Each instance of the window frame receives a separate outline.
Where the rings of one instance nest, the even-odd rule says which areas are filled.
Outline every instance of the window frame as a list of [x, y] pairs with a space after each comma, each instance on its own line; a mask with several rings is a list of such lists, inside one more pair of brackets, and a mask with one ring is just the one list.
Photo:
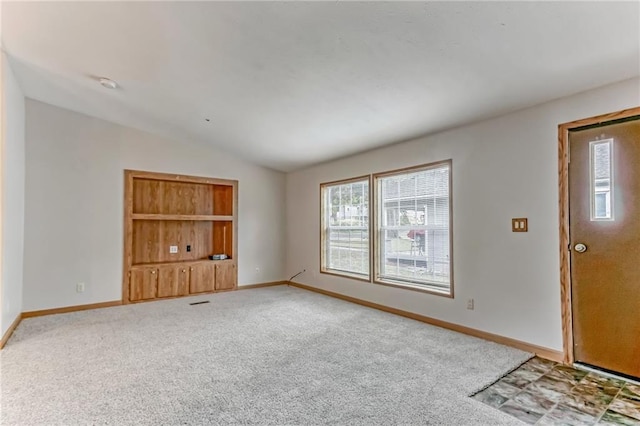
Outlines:
[[[373, 209], [370, 210], [370, 229], [374, 235], [370, 236], [373, 246], [371, 251], [373, 266], [372, 282], [376, 284], [400, 288], [432, 294], [449, 298], [454, 298], [454, 279], [453, 236], [453, 174], [452, 159], [445, 160], [434, 162], [388, 171], [372, 174], [371, 190], [373, 188]], [[449, 292], [427, 284], [420, 284], [380, 278], [380, 274], [381, 244], [379, 244], [380, 228], [380, 219], [382, 212], [382, 207], [379, 190], [379, 180], [382, 178], [428, 170], [442, 167], [444, 165], [448, 166], [449, 176], [448, 183], [449, 189], [448, 193], [449, 197], [449, 225], [448, 229], [449, 237]]]
[[[361, 176], [333, 181], [321, 183], [319, 192], [320, 196], [320, 264], [319, 270], [321, 274], [325, 274], [367, 282], [371, 283], [373, 268], [372, 256], [373, 248], [372, 240], [373, 236], [372, 231], [373, 230], [371, 213], [373, 204], [372, 203], [373, 194], [372, 187], [372, 176], [370, 174]], [[327, 267], [326, 263], [326, 246], [325, 217], [325, 190], [330, 187], [352, 183], [366, 181], [368, 185], [368, 201], [367, 205], [368, 213], [368, 232], [369, 236], [368, 255], [368, 262], [369, 270], [367, 275], [338, 270]]]

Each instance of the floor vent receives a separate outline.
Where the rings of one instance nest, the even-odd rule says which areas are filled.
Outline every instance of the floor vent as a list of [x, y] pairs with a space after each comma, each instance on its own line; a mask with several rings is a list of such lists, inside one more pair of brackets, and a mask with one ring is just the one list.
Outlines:
[[206, 301], [202, 301], [190, 303], [189, 304], [193, 306], [194, 305], [198, 305], [203, 304], [210, 303], [207, 299]]

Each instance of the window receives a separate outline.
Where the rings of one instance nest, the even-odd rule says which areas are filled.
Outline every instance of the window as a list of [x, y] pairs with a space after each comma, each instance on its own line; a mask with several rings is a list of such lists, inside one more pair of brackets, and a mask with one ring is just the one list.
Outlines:
[[321, 272], [339, 274], [370, 281], [370, 241], [369, 218], [369, 176], [344, 181], [329, 183], [321, 185], [321, 207], [322, 225], [321, 248]]
[[376, 205], [376, 282], [398, 285], [452, 295], [451, 216], [451, 160], [406, 170], [375, 175]]
[[613, 220], [612, 195], [613, 182], [612, 173], [613, 168], [612, 159], [613, 138], [605, 140], [590, 142], [590, 169], [591, 183], [590, 187], [591, 195], [591, 221], [608, 220]]

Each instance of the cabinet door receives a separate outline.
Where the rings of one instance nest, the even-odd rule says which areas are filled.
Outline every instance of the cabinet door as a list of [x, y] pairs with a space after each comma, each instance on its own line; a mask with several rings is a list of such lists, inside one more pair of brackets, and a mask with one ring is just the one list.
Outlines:
[[159, 268], [158, 289], [157, 297], [171, 297], [189, 294], [189, 277], [190, 271], [188, 266], [164, 266]]
[[215, 272], [215, 286], [216, 290], [230, 290], [235, 289], [236, 285], [236, 265], [233, 263], [222, 263], [216, 265]]
[[130, 273], [130, 280], [129, 297], [130, 301], [150, 299], [156, 298], [157, 293], [158, 273], [156, 268], [143, 268], [141, 269], [132, 269]]
[[214, 291], [215, 285], [215, 277], [214, 264], [208, 263], [200, 263], [192, 265], [190, 269], [190, 280], [189, 293], [198, 293]]

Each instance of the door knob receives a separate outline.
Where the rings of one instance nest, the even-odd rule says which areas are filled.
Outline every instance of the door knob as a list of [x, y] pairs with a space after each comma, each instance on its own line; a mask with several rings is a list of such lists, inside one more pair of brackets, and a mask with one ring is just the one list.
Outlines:
[[575, 251], [579, 252], [577, 253], [582, 253], [586, 251], [587, 250], [587, 246], [585, 244], [579, 243], [574, 246]]

